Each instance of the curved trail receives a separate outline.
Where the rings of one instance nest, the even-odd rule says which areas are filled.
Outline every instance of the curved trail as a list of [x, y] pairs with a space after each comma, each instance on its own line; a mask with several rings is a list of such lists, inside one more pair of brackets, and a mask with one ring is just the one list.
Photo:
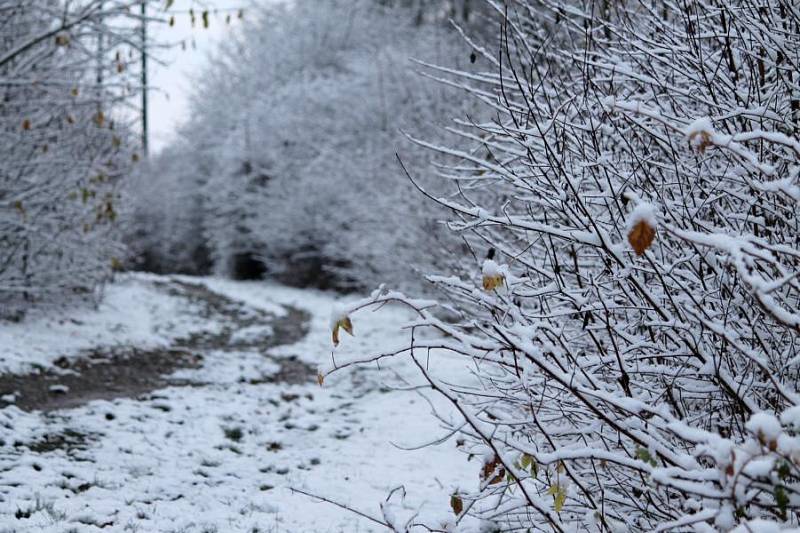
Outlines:
[[[212, 351], [239, 352], [246, 350], [256, 350], [279, 365], [280, 369], [273, 375], [265, 378], [265, 382], [298, 384], [313, 380], [314, 370], [296, 358], [270, 356], [269, 350], [277, 346], [294, 344], [307, 335], [309, 328], [309, 313], [295, 307], [285, 306], [285, 314], [277, 316], [214, 291], [203, 285], [173, 279], [153, 282], [159, 289], [195, 304], [199, 311], [198, 319], [222, 326], [217, 330], [203, 330], [184, 338], [177, 339], [167, 348], [148, 349], [135, 346], [121, 346], [97, 348], [84, 352], [75, 357], [61, 357], [54, 363], [60, 370], [50, 369], [34, 374], [12, 374], [0, 375], [0, 393], [16, 393], [15, 406], [27, 411], [51, 411], [82, 406], [93, 400], [112, 400], [116, 398], [133, 398], [169, 386], [203, 386], [202, 382], [169, 378], [170, 374], [182, 368], [200, 368]], [[261, 325], [271, 326], [271, 335], [248, 339], [236, 339], [235, 332]], [[7, 403], [0, 401], [0, 408]]]

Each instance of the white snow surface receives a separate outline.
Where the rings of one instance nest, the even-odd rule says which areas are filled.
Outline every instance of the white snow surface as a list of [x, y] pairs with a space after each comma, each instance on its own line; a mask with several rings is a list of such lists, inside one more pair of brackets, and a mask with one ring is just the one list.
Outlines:
[[199, 323], [194, 315], [195, 307], [184, 299], [166, 293], [153, 285], [160, 278], [145, 274], [120, 275], [116, 282], [107, 286], [101, 302], [95, 307], [78, 307], [54, 315], [51, 310], [35, 312], [21, 323], [0, 323], [0, 373], [26, 373], [38, 367], [47, 367], [60, 356], [70, 357], [90, 348], [135, 345], [141, 347], [168, 346], [171, 340], [185, 336], [201, 329], [216, 330], [218, 325], [205, 322]]
[[[421, 383], [417, 373], [405, 359], [383, 361], [380, 368], [354, 368], [330, 376], [321, 388], [312, 378], [304, 385], [250, 381], [253, 376], [274, 372], [282, 357], [296, 356], [314, 369], [332, 357], [329, 323], [331, 308], [347, 304], [347, 299], [320, 292], [298, 290], [262, 283], [206, 279], [201, 282], [216, 292], [275, 313], [288, 304], [310, 312], [310, 333], [297, 344], [269, 349], [270, 359], [257, 352], [208, 351], [203, 368], [179, 370], [181, 379], [197, 379], [198, 386], [174, 386], [149, 393], [145, 397], [95, 401], [77, 408], [46, 413], [23, 411], [13, 405], [0, 410], [0, 532], [257, 532], [356, 532], [385, 531], [382, 527], [341, 508], [291, 491], [296, 488], [334, 500], [382, 519], [382, 504], [391, 490], [404, 485], [406, 497], [396, 492], [387, 508], [400, 523], [419, 510], [421, 518], [441, 524], [453, 521], [448, 498], [456, 487], [475, 489], [480, 465], [455, 452], [453, 441], [409, 452], [397, 446], [414, 447], [443, 435], [419, 391], [397, 391], [392, 385]], [[197, 318], [151, 286], [152, 276], [128, 276], [110, 287], [100, 310], [79, 313], [79, 324], [35, 316], [20, 324], [0, 326], [4, 371], [25, 369], [33, 360], [46, 367], [54, 354], [114, 343], [168, 344], [168, 340], [198, 325]], [[377, 351], [385, 342], [401, 343], [409, 333], [397, 327], [410, 317], [400, 307], [352, 316], [359, 336], [346, 338], [335, 354], [351, 356]], [[430, 357], [431, 371], [447, 374], [464, 371], [443, 352]], [[48, 436], [66, 435], [72, 443], [49, 450], [29, 448]], [[434, 397], [433, 404], [447, 412], [445, 406]], [[459, 531], [473, 530], [467, 523]]]

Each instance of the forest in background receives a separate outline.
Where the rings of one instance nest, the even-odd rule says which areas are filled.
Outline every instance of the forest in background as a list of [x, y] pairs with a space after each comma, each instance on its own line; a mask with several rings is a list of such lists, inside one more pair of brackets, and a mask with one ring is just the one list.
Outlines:
[[452, 16], [472, 27], [488, 22], [488, 11], [472, 8], [472, 2], [380, 2], [359, 0], [268, 7], [246, 24], [241, 34], [222, 45], [198, 81], [190, 121], [181, 129], [180, 140], [147, 165], [135, 194], [135, 242], [141, 255], [140, 268], [160, 272], [215, 273], [239, 279], [269, 277], [291, 284], [344, 291], [367, 290], [385, 281], [420, 289], [421, 272], [451, 264], [463, 246], [442, 224], [444, 210], [420, 198], [397, 164], [397, 152], [418, 170], [433, 162], [433, 153], [403, 137], [407, 134], [442, 139], [453, 117], [481, 115], [477, 103], [420, 72], [426, 63], [468, 68], [476, 57], [447, 19]]

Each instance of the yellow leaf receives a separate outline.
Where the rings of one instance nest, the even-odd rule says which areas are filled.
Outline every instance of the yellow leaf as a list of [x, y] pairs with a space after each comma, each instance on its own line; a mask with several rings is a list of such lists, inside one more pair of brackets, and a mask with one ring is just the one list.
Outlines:
[[555, 497], [554, 502], [554, 506], [556, 513], [560, 513], [563, 508], [566, 498], [566, 492], [563, 490], [559, 490]]
[[332, 333], [332, 339], [334, 346], [338, 346], [340, 341], [339, 332], [339, 328], [343, 329], [352, 336], [354, 331], [352, 322], [348, 316], [344, 316], [344, 317], [337, 320], [333, 328]]
[[492, 276], [484, 275], [483, 278], [483, 289], [486, 291], [491, 291], [503, 285], [504, 281], [504, 277], [500, 274]]
[[324, 381], [324, 375], [320, 372], [318, 372], [317, 379], [319, 385], [322, 386]]
[[556, 512], [561, 512], [562, 509], [566, 500], [566, 490], [559, 484], [553, 484], [548, 489], [547, 494], [553, 496], [554, 500], [554, 506]]
[[350, 318], [346, 316], [340, 321], [341, 327], [352, 336], [353, 334], [353, 326]]

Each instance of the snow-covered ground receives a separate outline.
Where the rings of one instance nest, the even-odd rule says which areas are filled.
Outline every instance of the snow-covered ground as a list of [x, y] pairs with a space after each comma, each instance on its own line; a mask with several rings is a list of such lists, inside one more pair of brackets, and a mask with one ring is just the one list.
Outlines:
[[[296, 308], [308, 312], [308, 333], [298, 343], [259, 349], [258, 337], [272, 333], [271, 324], [255, 324], [232, 333], [230, 346], [206, 349], [202, 366], [176, 370], [176, 384], [134, 397], [92, 401], [77, 408], [27, 412], [12, 404], [0, 410], [0, 532], [130, 531], [149, 532], [350, 532], [384, 531], [382, 527], [354, 513], [295, 492], [293, 488], [326, 497], [376, 517], [383, 517], [380, 505], [397, 486], [406, 490], [394, 492], [388, 511], [401, 517], [419, 512], [439, 524], [451, 519], [449, 496], [456, 486], [473, 488], [479, 467], [455, 451], [452, 439], [435, 446], [406, 451], [443, 435], [419, 390], [395, 390], [401, 383], [420, 384], [417, 374], [404, 360], [387, 361], [379, 368], [355, 368], [331, 375], [320, 388], [313, 375], [317, 366], [327, 364], [332, 353], [329, 319], [332, 307], [342, 302], [338, 296], [265, 284], [182, 278], [185, 282], [199, 284], [277, 321]], [[204, 323], [194, 306], [162, 290], [170, 280], [137, 275], [125, 277], [109, 289], [106, 302], [97, 311], [82, 311], [79, 318], [57, 321], [42, 315], [18, 324], [0, 326], [0, 364], [3, 371], [26, 372], [33, 361], [47, 370], [56, 357], [108, 345], [135, 344], [167, 347], [173, 340], [205, 328], [214, 333], [226, 325], [209, 316]], [[408, 334], [397, 327], [409, 317], [400, 309], [384, 308], [375, 313], [362, 313], [355, 318], [355, 337], [344, 335], [336, 357], [379, 351], [383, 346], [405, 342]], [[453, 372], [455, 363], [442, 353], [432, 359], [433, 370]]]

